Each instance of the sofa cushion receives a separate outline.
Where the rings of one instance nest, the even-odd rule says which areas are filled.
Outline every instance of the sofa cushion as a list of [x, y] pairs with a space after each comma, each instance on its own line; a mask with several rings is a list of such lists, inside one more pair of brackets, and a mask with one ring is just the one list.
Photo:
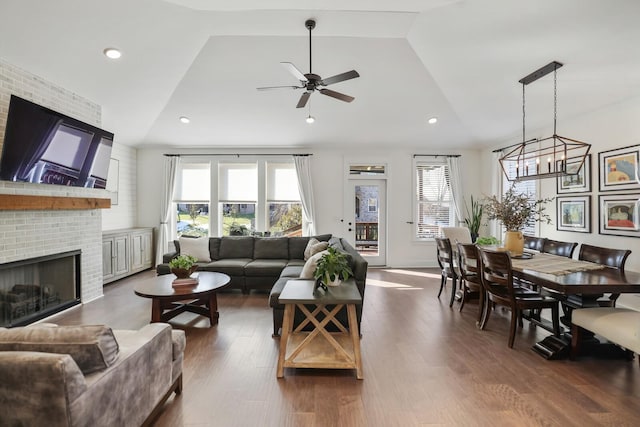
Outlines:
[[310, 257], [319, 252], [326, 250], [329, 245], [329, 243], [325, 241], [319, 241], [315, 238], [310, 238], [310, 239], [304, 251], [304, 260], [308, 260]]
[[287, 266], [287, 259], [257, 259], [248, 263], [244, 268], [244, 274], [248, 277], [279, 277], [282, 270]]
[[210, 237], [209, 240], [209, 249], [211, 260], [216, 260], [220, 259], [220, 250], [221, 238], [219, 237]]
[[254, 238], [251, 236], [226, 236], [221, 240], [220, 247], [220, 253], [219, 255], [221, 260], [231, 258], [247, 258], [252, 259], [254, 250]]
[[211, 260], [210, 252], [209, 247], [209, 238], [207, 237], [194, 238], [180, 237], [179, 240], [180, 247], [180, 251], [181, 255], [190, 255], [194, 257], [201, 262], [210, 262]]
[[304, 250], [306, 249], [308, 242], [312, 237], [316, 239], [321, 242], [323, 241], [327, 241], [331, 238], [332, 234], [326, 234], [322, 235], [311, 236], [297, 237], [289, 237], [289, 259], [304, 259]]
[[84, 325], [82, 326], [69, 326], [34, 328], [22, 327], [7, 329], [0, 329], [0, 351], [29, 351], [64, 354], [69, 354], [74, 360], [83, 373], [86, 374], [107, 368], [116, 361], [119, 351], [119, 347], [111, 328], [103, 325]]
[[289, 265], [283, 269], [280, 275], [281, 278], [299, 278], [304, 264], [300, 265]]
[[253, 259], [288, 259], [289, 255], [289, 242], [287, 237], [264, 237], [266, 238], [257, 237], [254, 241], [254, 248]]
[[322, 256], [328, 253], [327, 249], [322, 251], [314, 254], [308, 259], [303, 267], [299, 277], [302, 279], [313, 279], [315, 271], [317, 267], [318, 262]]
[[237, 276], [241, 277], [244, 276], [244, 269], [247, 264], [253, 261], [251, 258], [236, 258], [232, 259], [222, 259], [209, 263], [202, 267], [198, 270], [205, 271], [211, 271], [218, 272], [226, 274], [230, 276]]
[[289, 259], [287, 265], [287, 267], [300, 267], [300, 271], [303, 266], [304, 266], [305, 262], [303, 259]]

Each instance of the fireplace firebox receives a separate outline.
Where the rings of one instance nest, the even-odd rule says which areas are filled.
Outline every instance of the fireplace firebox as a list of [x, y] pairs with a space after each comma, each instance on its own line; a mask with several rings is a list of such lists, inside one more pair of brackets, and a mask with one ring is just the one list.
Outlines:
[[71, 307], [80, 304], [81, 277], [80, 262], [81, 250], [76, 250], [57, 254], [0, 264], [0, 327], [23, 326]]

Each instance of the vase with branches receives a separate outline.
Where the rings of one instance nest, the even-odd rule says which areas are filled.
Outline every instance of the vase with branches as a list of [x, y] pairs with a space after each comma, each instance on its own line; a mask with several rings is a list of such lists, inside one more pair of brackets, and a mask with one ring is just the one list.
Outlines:
[[552, 198], [537, 199], [533, 199], [529, 194], [516, 192], [515, 186], [511, 186], [500, 199], [495, 195], [486, 198], [484, 202], [484, 208], [487, 214], [487, 219], [500, 221], [507, 231], [505, 235], [504, 246], [518, 256], [523, 253], [524, 240], [522, 234], [522, 229], [527, 225], [531, 225], [537, 222], [551, 223], [551, 218], [545, 211], [545, 204], [553, 200]]

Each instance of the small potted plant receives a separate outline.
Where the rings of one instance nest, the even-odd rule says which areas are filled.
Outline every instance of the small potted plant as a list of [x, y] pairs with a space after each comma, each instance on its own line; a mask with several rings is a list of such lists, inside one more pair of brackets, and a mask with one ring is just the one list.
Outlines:
[[346, 255], [332, 247], [328, 247], [326, 255], [325, 253], [318, 261], [314, 275], [317, 285], [326, 289], [326, 286], [338, 286], [342, 280], [346, 280], [353, 276], [353, 272], [348, 262]]
[[472, 240], [472, 242], [475, 242], [479, 235], [479, 230], [481, 225], [482, 219], [484, 212], [484, 205], [478, 200], [474, 200], [473, 196], [471, 196], [471, 210], [465, 203], [465, 207], [467, 215], [464, 220], [464, 221], [470, 232]]
[[196, 270], [198, 266], [196, 265], [197, 259], [190, 255], [178, 255], [169, 262], [169, 266], [172, 273], [180, 279], [189, 278], [192, 273]]

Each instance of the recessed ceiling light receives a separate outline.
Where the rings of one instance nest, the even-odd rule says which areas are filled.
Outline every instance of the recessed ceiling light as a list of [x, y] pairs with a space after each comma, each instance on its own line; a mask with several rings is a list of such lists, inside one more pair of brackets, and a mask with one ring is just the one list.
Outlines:
[[434, 124], [437, 123], [438, 119], [437, 117], [432, 117], [428, 119], [428, 123], [430, 124]]
[[311, 124], [315, 122], [315, 118], [313, 116], [309, 115], [306, 119], [306, 122], [309, 124]]
[[189, 118], [185, 116], [181, 116], [179, 119], [181, 123], [187, 124], [190, 123], [190, 119]]
[[111, 59], [117, 59], [121, 57], [123, 55], [122, 54], [118, 49], [114, 48], [105, 48], [103, 52], [105, 56], [106, 56]]

